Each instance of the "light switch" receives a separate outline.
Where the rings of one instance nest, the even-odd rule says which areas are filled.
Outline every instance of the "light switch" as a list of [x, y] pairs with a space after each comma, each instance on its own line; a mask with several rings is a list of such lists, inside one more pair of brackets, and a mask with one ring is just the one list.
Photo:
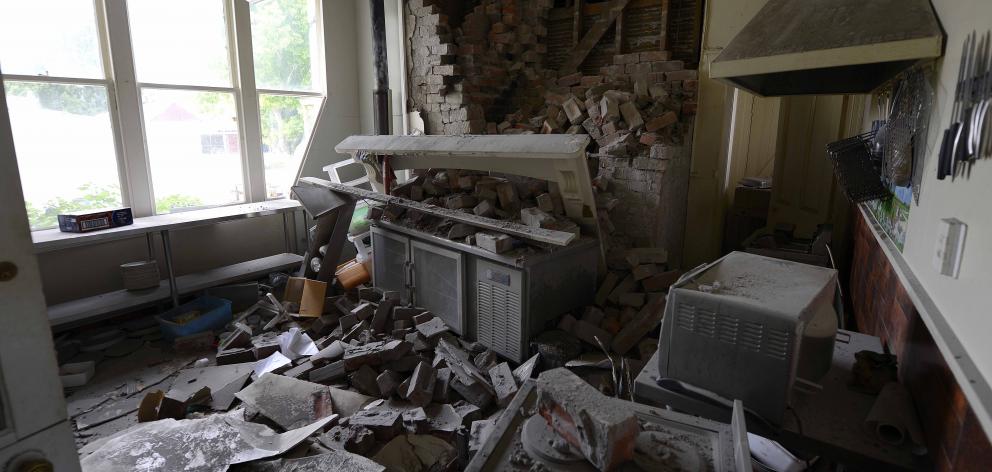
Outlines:
[[945, 218], [940, 221], [933, 255], [932, 264], [942, 275], [957, 278], [959, 273], [967, 229], [967, 225], [955, 218]]

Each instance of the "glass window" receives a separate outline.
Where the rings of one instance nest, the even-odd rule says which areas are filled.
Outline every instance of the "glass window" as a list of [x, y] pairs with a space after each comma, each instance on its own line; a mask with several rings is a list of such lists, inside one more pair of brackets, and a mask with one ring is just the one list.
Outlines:
[[131, 0], [127, 4], [130, 21], [137, 80], [147, 83], [231, 87], [232, 79], [224, 3], [219, 0]]
[[93, 1], [77, 0], [0, 0], [0, 68], [5, 74], [34, 75], [97, 79], [105, 78], [100, 51], [100, 44], [95, 17], [95, 10]]
[[297, 172], [302, 160], [322, 99], [317, 97], [275, 95], [260, 94], [260, 109], [262, 140], [267, 198], [289, 198], [289, 188], [296, 183]]
[[[323, 99], [322, 50], [318, 0], [248, 0], [248, 8], [232, 8], [233, 0], [0, 0], [0, 62], [10, 114], [22, 185], [32, 230], [56, 227], [58, 213], [131, 205], [145, 212], [151, 196], [156, 214], [247, 201], [245, 143], [250, 143], [255, 156], [261, 143], [264, 168], [251, 167], [252, 181], [264, 177], [266, 198], [287, 198], [293, 185]], [[234, 31], [250, 27], [254, 69], [240, 69], [247, 75], [255, 74], [256, 87], [235, 89], [238, 58]], [[134, 75], [125, 67], [110, 75], [112, 47], [134, 58]], [[242, 113], [259, 114], [261, 135], [242, 135]], [[125, 182], [122, 169], [145, 166], [145, 158], [150, 172], [131, 175], [135, 182]], [[137, 87], [140, 104], [134, 105], [134, 89], [125, 86], [115, 89], [114, 76]], [[139, 141], [145, 146], [125, 155], [121, 146]], [[257, 109], [245, 97], [258, 96]], [[253, 188], [252, 199], [263, 194]], [[129, 29], [116, 24], [127, 20]]]
[[160, 214], [193, 208], [221, 205], [245, 201], [240, 131], [233, 84], [225, 3], [221, 0], [127, 0], [137, 76], [141, 89], [143, 120], [156, 212]]
[[257, 87], [261, 89], [309, 91], [314, 89], [312, 71], [317, 69], [312, 61], [319, 56], [320, 44], [316, 19], [316, 2], [309, 0], [264, 0], [252, 2], [250, 11], [252, 34], [253, 55]]
[[122, 202], [116, 148], [107, 83], [104, 70], [94, 2], [78, 0], [48, 0], [26, 1], [0, 0], [0, 69], [6, 74], [38, 77], [28, 81], [7, 77], [4, 82], [19, 172], [31, 228], [35, 230], [56, 227], [58, 213], [120, 206]]
[[109, 111], [107, 89], [103, 86], [7, 81], [5, 85], [19, 172], [32, 230], [57, 227], [57, 214], [72, 211], [120, 206], [122, 202], [114, 138]]
[[142, 100], [147, 150], [150, 164], [157, 214], [183, 209], [240, 202], [244, 200], [244, 186], [237, 115], [233, 94], [226, 92], [209, 92], [144, 88], [142, 92]]

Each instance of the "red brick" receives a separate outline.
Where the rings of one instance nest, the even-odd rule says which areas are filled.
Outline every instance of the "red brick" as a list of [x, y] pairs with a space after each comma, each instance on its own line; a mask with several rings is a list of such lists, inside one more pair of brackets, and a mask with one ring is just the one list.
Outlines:
[[698, 71], [694, 70], [678, 70], [678, 71], [665, 72], [666, 81], [675, 81], [694, 80], [698, 80]]
[[539, 412], [546, 420], [563, 438], [577, 449], [599, 470], [606, 471], [611, 470], [633, 458], [636, 438], [639, 432], [639, 425], [635, 415], [616, 400], [607, 397], [567, 369], [559, 368], [542, 373], [537, 380]]
[[640, 57], [638, 53], [631, 53], [629, 54], [623, 54], [615, 55], [613, 63], [617, 65], [621, 65], [632, 64], [636, 63], [640, 61]]
[[648, 121], [645, 125], [645, 129], [650, 132], [653, 132], [671, 125], [678, 121], [677, 115], [673, 112], [670, 111]]

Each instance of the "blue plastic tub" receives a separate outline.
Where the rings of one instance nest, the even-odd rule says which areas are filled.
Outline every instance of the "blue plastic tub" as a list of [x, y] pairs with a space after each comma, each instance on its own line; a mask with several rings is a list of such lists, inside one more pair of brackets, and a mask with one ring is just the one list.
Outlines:
[[[163, 336], [166, 340], [170, 340], [211, 330], [219, 330], [232, 320], [231, 301], [225, 299], [209, 296], [202, 296], [192, 301], [170, 310], [156, 317], [160, 325]], [[180, 324], [175, 322], [176, 318], [193, 310], [200, 310], [199, 316], [187, 322]]]

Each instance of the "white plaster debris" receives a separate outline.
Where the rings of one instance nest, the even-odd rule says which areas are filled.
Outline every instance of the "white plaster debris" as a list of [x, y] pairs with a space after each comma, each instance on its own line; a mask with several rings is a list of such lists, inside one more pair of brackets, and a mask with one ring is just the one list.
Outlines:
[[270, 457], [284, 453], [326, 425], [333, 418], [329, 417], [314, 422], [307, 426], [279, 434], [264, 425], [243, 421], [244, 409], [237, 409], [229, 413], [212, 415], [202, 419], [175, 420], [169, 419], [139, 424], [110, 437], [92, 443], [79, 452], [86, 456], [81, 459], [82, 471], [104, 472], [129, 471], [160, 471], [225, 472], [229, 465]]

